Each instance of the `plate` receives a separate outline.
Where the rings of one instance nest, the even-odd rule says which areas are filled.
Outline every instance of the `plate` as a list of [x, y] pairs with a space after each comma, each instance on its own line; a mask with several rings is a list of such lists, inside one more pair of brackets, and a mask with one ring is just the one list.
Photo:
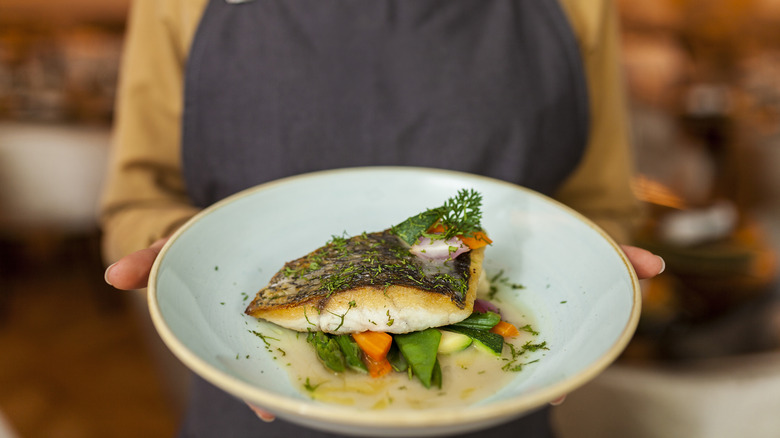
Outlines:
[[[635, 331], [640, 311], [639, 282], [619, 246], [595, 224], [566, 206], [533, 191], [494, 179], [451, 171], [405, 167], [370, 167], [324, 171], [287, 178], [242, 191], [207, 208], [180, 228], [164, 246], [152, 269], [148, 290], [149, 307], [156, 330], [170, 350], [190, 369], [216, 386], [237, 397], [256, 404], [291, 422], [336, 433], [369, 436], [432, 436], [483, 429], [522, 416], [577, 388], [596, 376], [618, 357]], [[258, 347], [258, 339], [246, 326], [254, 322], [243, 314], [247, 294], [253, 296], [285, 262], [301, 256], [322, 245], [333, 236], [383, 230], [423, 210], [438, 206], [464, 188], [473, 188], [483, 194], [483, 224], [494, 242], [486, 251], [485, 268], [524, 288], [506, 299], [534, 314], [535, 328], [549, 348], [495, 394], [460, 409], [372, 409], [314, 401], [296, 387], [280, 362]]]

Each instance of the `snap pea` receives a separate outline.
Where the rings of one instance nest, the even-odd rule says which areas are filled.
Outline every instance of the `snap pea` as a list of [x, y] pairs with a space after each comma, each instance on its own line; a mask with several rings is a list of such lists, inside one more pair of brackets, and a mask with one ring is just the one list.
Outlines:
[[434, 365], [433, 373], [432, 374], [431, 385], [441, 389], [443, 380], [442, 370], [439, 361], [437, 359]]
[[441, 333], [436, 329], [430, 328], [422, 331], [396, 335], [395, 340], [401, 353], [409, 364], [414, 375], [418, 377], [422, 383], [426, 388], [430, 388], [432, 383], [437, 362], [437, 354]]
[[408, 370], [409, 364], [401, 353], [398, 347], [396, 342], [393, 342], [387, 356], [387, 358], [393, 368], [397, 372], [404, 372]]

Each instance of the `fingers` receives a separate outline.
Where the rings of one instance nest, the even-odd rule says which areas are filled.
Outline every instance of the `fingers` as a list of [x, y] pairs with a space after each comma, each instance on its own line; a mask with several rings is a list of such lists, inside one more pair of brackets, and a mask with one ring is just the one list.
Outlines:
[[549, 402], [550, 405], [553, 406], [557, 406], [562, 405], [566, 398], [566, 395], [563, 395]]
[[651, 252], [634, 246], [622, 245], [621, 247], [633, 266], [639, 279], [646, 279], [651, 278], [663, 272], [665, 268], [665, 262], [661, 257], [656, 255]]
[[167, 238], [156, 241], [148, 248], [129, 254], [107, 268], [104, 275], [105, 281], [109, 284], [118, 289], [124, 290], [141, 289], [146, 287], [152, 266], [157, 256], [167, 240]]
[[247, 405], [262, 421], [267, 422], [271, 422], [275, 420], [275, 416], [274, 415], [255, 406], [249, 403], [246, 403]]

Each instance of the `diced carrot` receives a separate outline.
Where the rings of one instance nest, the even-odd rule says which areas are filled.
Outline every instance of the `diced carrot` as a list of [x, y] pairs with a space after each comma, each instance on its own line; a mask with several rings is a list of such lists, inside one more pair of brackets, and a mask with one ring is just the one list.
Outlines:
[[482, 231], [474, 232], [471, 237], [460, 236], [461, 241], [471, 249], [475, 249], [480, 248], [492, 243], [492, 240], [488, 238], [486, 234]]
[[381, 361], [385, 358], [392, 344], [392, 336], [387, 333], [381, 332], [366, 331], [359, 333], [353, 333], [352, 336], [365, 354], [376, 361]]
[[442, 233], [446, 231], [446, 227], [444, 225], [437, 222], [437, 223], [430, 227], [427, 231], [429, 233]]
[[512, 324], [502, 320], [489, 331], [500, 335], [505, 338], [516, 336], [520, 334], [519, 330]]
[[386, 357], [381, 360], [377, 361], [365, 354], [363, 360], [367, 367], [371, 377], [376, 378], [384, 376], [392, 371], [392, 365]]

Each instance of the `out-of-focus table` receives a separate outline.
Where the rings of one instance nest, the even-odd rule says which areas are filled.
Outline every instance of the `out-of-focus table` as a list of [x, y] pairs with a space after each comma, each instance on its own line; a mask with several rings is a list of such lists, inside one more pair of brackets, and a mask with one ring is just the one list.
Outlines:
[[62, 232], [83, 232], [97, 227], [97, 210], [99, 195], [102, 187], [109, 151], [110, 132], [108, 128], [34, 123], [0, 122], [0, 221], [3, 231], [21, 233], [29, 230], [52, 229]]
[[588, 384], [568, 396], [564, 404], [553, 409], [553, 420], [560, 438], [677, 438], [731, 438], [735, 437], [768, 438], [780, 438], [780, 351], [717, 359], [697, 361], [683, 365], [649, 366], [614, 365]]
[[763, 292], [729, 310], [707, 319], [663, 323], [663, 318], [649, 306], [642, 311], [646, 324], [640, 321], [639, 331], [621, 359], [585, 386], [570, 394], [562, 405], [553, 409], [553, 420], [560, 438], [734, 438], [780, 438], [780, 284], [774, 282]]

